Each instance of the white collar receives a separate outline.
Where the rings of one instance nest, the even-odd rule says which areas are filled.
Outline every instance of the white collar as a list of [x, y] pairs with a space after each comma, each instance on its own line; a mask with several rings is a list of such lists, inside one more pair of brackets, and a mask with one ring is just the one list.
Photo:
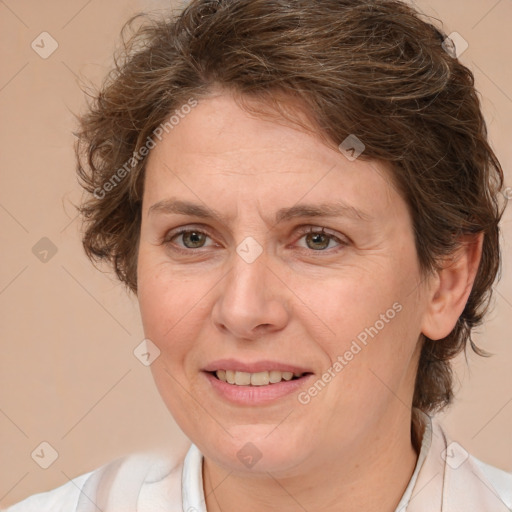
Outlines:
[[182, 492], [183, 510], [186, 512], [207, 512], [204, 495], [202, 473], [203, 455], [194, 443], [192, 444], [185, 458], [183, 467], [181, 488]]
[[410, 501], [421, 469], [426, 458], [431, 449], [432, 441], [432, 418], [418, 409], [417, 411], [419, 418], [422, 422], [424, 428], [421, 438], [421, 446], [420, 451], [414, 471], [407, 487], [398, 505], [395, 510], [395, 512], [405, 512]]

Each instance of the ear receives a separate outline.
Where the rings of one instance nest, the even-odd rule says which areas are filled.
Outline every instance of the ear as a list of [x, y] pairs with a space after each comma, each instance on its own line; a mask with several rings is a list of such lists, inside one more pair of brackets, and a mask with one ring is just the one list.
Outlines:
[[422, 333], [432, 340], [438, 340], [448, 336], [455, 326], [458, 319], [462, 313], [469, 297], [477, 272], [481, 258], [484, 233], [479, 233], [474, 235], [465, 235], [460, 238], [461, 246], [443, 261], [442, 268], [432, 280], [428, 295], [428, 302], [423, 316]]

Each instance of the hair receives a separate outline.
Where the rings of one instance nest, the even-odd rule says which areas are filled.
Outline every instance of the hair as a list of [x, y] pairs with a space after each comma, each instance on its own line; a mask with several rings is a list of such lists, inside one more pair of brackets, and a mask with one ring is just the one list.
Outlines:
[[484, 234], [482, 256], [470, 296], [452, 332], [441, 340], [432, 340], [421, 334], [421, 350], [412, 405], [430, 414], [443, 408], [453, 400], [453, 378], [450, 360], [469, 346], [480, 355], [487, 355], [475, 345], [470, 335], [489, 308], [493, 284], [500, 270], [499, 224], [503, 211], [498, 198], [503, 186], [503, 171], [489, 143], [472, 72], [445, 48], [446, 35], [404, 2], [390, 0], [193, 0], [182, 12], [168, 17], [136, 15], [123, 28], [123, 45], [114, 58], [115, 65], [81, 117], [76, 148], [78, 176], [87, 196], [79, 208], [84, 222], [83, 247], [93, 261], [107, 260], [130, 290], [137, 293], [137, 257], [146, 156], [156, 134], [174, 128], [169, 116], [183, 117], [186, 105], [208, 96], [218, 88], [232, 93], [244, 108], [262, 114], [293, 118], [287, 105], [306, 114], [318, 136], [337, 145], [353, 134], [366, 146], [361, 158], [389, 163], [394, 184], [406, 202], [412, 218], [418, 260], [423, 276], [436, 272], [469, 235]]

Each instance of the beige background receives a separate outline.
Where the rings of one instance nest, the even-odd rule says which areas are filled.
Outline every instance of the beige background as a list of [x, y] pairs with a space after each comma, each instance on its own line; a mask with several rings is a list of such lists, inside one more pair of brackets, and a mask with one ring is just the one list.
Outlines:
[[[187, 442], [156, 394], [149, 371], [132, 354], [143, 338], [136, 301], [112, 278], [94, 269], [82, 253], [76, 216], [72, 204], [81, 197], [74, 173], [72, 112], [79, 112], [85, 102], [76, 77], [97, 83], [108, 70], [121, 25], [130, 15], [143, 8], [152, 10], [166, 6], [167, 1], [128, 1], [0, 0], [0, 57], [1, 180], [0, 195], [0, 296], [2, 356], [0, 362], [0, 506], [7, 506], [33, 493], [53, 488], [116, 457], [134, 451], [164, 445], [180, 453]], [[512, 471], [512, 343], [509, 320], [512, 316], [512, 213], [509, 207], [503, 219], [503, 277], [496, 289], [495, 309], [475, 340], [496, 355], [486, 360], [471, 356], [469, 370], [461, 359], [456, 362], [459, 392], [456, 404], [442, 418], [450, 434], [477, 457], [502, 468]], [[470, 45], [461, 58], [475, 73], [477, 87], [481, 93], [492, 142], [505, 169], [507, 185], [512, 187], [512, 84], [511, 45], [512, 2], [508, 0], [439, 0], [415, 2], [422, 10], [443, 20], [446, 33], [459, 32]], [[60, 454], [58, 458], [46, 471], [38, 466], [30, 455], [45, 440]], [[59, 48], [45, 60], [31, 48], [31, 43], [43, 30], [51, 34]], [[51, 240], [58, 252], [42, 263], [31, 250], [44, 236]]]

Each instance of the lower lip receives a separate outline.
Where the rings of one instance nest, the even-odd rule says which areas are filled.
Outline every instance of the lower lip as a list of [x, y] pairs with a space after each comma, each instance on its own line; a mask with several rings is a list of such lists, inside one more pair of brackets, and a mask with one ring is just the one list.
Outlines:
[[213, 389], [222, 397], [232, 403], [240, 405], [251, 405], [251, 406], [270, 403], [278, 399], [295, 393], [307, 383], [314, 374], [309, 374], [294, 380], [286, 381], [282, 380], [281, 382], [267, 385], [259, 386], [246, 385], [242, 386], [234, 385], [220, 380], [210, 373], [204, 372], [205, 375]]

